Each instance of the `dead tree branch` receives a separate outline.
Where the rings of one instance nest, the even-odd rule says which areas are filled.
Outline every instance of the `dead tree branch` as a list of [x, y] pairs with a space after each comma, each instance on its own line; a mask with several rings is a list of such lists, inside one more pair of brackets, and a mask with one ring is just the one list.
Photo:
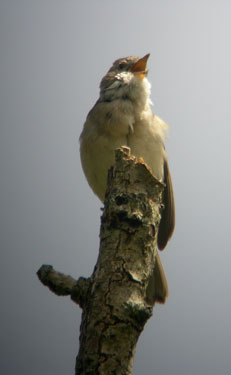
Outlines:
[[124, 147], [116, 151], [116, 159], [115, 166], [109, 171], [108, 184], [103, 215], [101, 219], [100, 246], [98, 259], [92, 276], [87, 279], [81, 277], [77, 281], [56, 271], [50, 266], [42, 266], [38, 272], [38, 276], [41, 282], [57, 295], [69, 295], [83, 310], [80, 337], [80, 347], [76, 362], [76, 374], [80, 375], [113, 375], [131, 375], [136, 344], [146, 322], [152, 314], [154, 302], [150, 286], [155, 265], [156, 241], [160, 217], [162, 193], [164, 185], [154, 178], [147, 166], [141, 161], [130, 155], [130, 149]]

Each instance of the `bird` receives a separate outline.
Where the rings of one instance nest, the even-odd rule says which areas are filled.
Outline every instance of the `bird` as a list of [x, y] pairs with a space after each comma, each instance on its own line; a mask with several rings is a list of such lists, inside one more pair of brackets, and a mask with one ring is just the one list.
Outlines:
[[[114, 163], [114, 150], [122, 146], [128, 146], [135, 157], [140, 158], [149, 166], [154, 176], [165, 184], [163, 195], [163, 209], [157, 237], [157, 243], [159, 250], [163, 250], [166, 246], [173, 233], [175, 225], [175, 209], [173, 189], [164, 142], [168, 128], [167, 124], [152, 111], [151, 92], [151, 85], [147, 78], [147, 60], [151, 54], [147, 54], [143, 57], [130, 56], [116, 60], [101, 81], [99, 98], [88, 114], [80, 136], [80, 152], [82, 167], [87, 180], [93, 191], [103, 203], [105, 197], [108, 171]], [[165, 303], [168, 293], [168, 285], [158, 251], [152, 281], [155, 285], [152, 289], [153, 301], [160, 303]]]

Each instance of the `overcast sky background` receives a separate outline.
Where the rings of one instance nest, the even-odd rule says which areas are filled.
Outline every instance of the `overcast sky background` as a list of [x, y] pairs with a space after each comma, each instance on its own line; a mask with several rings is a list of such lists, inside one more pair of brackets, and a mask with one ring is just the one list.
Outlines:
[[1, 190], [0, 199], [0, 225], [1, 253], [0, 272], [1, 304], [0, 308], [1, 340], [0, 373], [6, 375], [73, 375], [77, 351], [81, 309], [67, 298], [55, 296], [37, 280], [36, 272], [42, 264], [51, 264], [58, 270], [76, 277], [90, 275], [97, 259], [101, 205], [88, 186], [80, 165], [78, 138], [87, 114], [98, 98], [99, 82], [116, 58], [132, 55], [142, 56], [151, 53], [148, 63], [152, 92], [153, 110], [171, 126], [166, 145], [176, 198], [176, 231], [162, 258], [171, 293], [165, 306], [155, 306], [153, 316], [146, 326], [137, 346], [133, 375], [222, 375], [231, 373], [231, 317], [230, 288], [231, 283], [230, 214], [230, 164], [231, 156], [230, 143], [231, 107], [230, 103], [231, 31], [231, 2], [223, 0], [174, 0], [127, 0], [108, 1], [48, 0], [0, 0], [0, 169]]

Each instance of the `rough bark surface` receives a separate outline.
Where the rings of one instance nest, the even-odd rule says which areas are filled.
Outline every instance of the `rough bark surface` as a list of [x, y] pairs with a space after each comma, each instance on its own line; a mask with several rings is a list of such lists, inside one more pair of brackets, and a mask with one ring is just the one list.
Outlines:
[[100, 242], [99, 256], [92, 276], [88, 279], [81, 278], [77, 281], [70, 277], [57, 272], [50, 266], [42, 266], [38, 272], [41, 282], [58, 295], [69, 295], [83, 310], [80, 332], [80, 347], [76, 362], [76, 375], [131, 375], [136, 344], [146, 322], [151, 315], [154, 302], [150, 293], [149, 282], [152, 277], [155, 261], [157, 233], [160, 217], [162, 192], [164, 185], [154, 178], [147, 166], [141, 160], [137, 161], [135, 157], [131, 156], [128, 148], [124, 147], [116, 151], [116, 159], [115, 166], [109, 171], [108, 186], [105, 202], [105, 206], [101, 221]]

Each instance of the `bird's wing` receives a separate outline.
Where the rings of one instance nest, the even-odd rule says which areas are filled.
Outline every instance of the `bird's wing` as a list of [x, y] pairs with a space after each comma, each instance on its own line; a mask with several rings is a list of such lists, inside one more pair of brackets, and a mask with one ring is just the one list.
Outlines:
[[164, 182], [166, 186], [163, 193], [163, 202], [164, 206], [160, 223], [159, 228], [157, 243], [158, 243], [158, 249], [163, 250], [167, 244], [168, 241], [171, 237], [173, 233], [175, 225], [175, 211], [174, 196], [172, 183], [171, 176], [169, 171], [168, 162], [166, 158], [164, 161]]

